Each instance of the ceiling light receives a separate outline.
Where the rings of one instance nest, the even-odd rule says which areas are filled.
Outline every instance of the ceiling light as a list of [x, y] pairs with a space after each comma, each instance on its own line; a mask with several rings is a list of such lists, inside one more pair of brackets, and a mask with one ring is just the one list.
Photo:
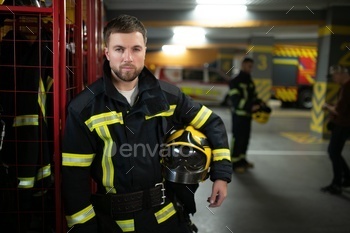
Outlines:
[[246, 16], [246, 12], [247, 8], [245, 5], [220, 5], [215, 4], [211, 5], [197, 5], [194, 12], [196, 16], [198, 19], [211, 20], [230, 20], [234, 19], [243, 18]]
[[245, 0], [214, 0], [196, 0], [197, 4], [200, 5], [231, 5], [245, 5], [247, 1]]
[[162, 51], [167, 54], [170, 55], [178, 55], [184, 53], [186, 51], [186, 47], [182, 45], [163, 45], [162, 47]]
[[206, 33], [204, 29], [199, 27], [178, 27], [174, 29], [174, 35], [173, 37], [174, 43], [179, 44], [185, 45], [200, 44], [204, 42], [205, 42], [205, 35]]

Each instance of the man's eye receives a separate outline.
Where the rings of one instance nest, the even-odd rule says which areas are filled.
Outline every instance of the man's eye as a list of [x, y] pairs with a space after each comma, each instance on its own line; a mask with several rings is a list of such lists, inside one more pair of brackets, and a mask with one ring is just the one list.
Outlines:
[[116, 48], [115, 51], [118, 52], [123, 52], [123, 49], [121, 48]]

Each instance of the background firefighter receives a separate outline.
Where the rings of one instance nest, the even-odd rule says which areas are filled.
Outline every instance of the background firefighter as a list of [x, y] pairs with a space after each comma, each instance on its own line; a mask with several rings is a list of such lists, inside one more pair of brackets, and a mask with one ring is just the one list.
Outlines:
[[252, 113], [258, 110], [262, 101], [258, 99], [254, 84], [251, 78], [251, 74], [253, 67], [253, 59], [249, 58], [246, 58], [242, 61], [240, 73], [233, 79], [229, 82], [230, 89], [229, 94], [232, 101], [232, 130], [231, 159], [233, 167], [233, 171], [237, 173], [241, 173], [245, 172], [247, 168], [252, 168], [253, 164], [247, 161], [246, 156], [250, 138], [251, 129]]

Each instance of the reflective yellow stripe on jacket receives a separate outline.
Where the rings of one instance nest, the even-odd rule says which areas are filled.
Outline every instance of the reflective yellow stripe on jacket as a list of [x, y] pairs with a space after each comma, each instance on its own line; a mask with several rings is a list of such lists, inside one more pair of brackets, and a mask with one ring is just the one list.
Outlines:
[[175, 214], [176, 213], [175, 209], [173, 205], [173, 203], [170, 203], [163, 208], [157, 212], [156, 211], [155, 216], [157, 220], [158, 224], [159, 224], [165, 221]]
[[26, 126], [32, 125], [33, 126], [38, 126], [39, 124], [39, 116], [37, 115], [19, 115], [21, 116], [16, 116], [14, 119], [13, 127]]
[[231, 157], [230, 154], [230, 150], [228, 149], [215, 149], [212, 151], [213, 157], [213, 161], [218, 161], [226, 159], [230, 161]]
[[[158, 224], [159, 224], [167, 220], [176, 213], [176, 211], [172, 203], [170, 203], [164, 207], [160, 210], [158, 211], [154, 214], [157, 220]], [[116, 222], [123, 232], [131, 232], [135, 231], [134, 219], [128, 219], [126, 220], [117, 220]]]
[[107, 125], [103, 125], [98, 128], [96, 128], [96, 131], [98, 135], [104, 142], [104, 146], [102, 158], [102, 170], [103, 174], [102, 178], [102, 182], [107, 192], [112, 193], [116, 193], [116, 191], [114, 187], [114, 168], [112, 160], [112, 156], [114, 156], [114, 154], [112, 154], [113, 150], [113, 140], [111, 136]]
[[46, 108], [45, 110], [46, 104], [46, 92], [42, 78], [40, 76], [39, 81], [38, 98], [38, 103], [41, 110], [42, 114], [45, 119], [46, 116]]
[[65, 166], [71, 166], [86, 167], [90, 166], [93, 161], [95, 154], [78, 154], [66, 153], [62, 153], [62, 165]]
[[172, 116], [174, 113], [176, 106], [177, 105], [170, 105], [170, 109], [166, 111], [158, 113], [158, 114], [153, 115], [149, 116], [145, 116], [145, 119], [148, 120], [154, 117], [165, 117]]
[[230, 90], [228, 94], [229, 94], [229, 96], [237, 95], [240, 94], [238, 89], [234, 88]]
[[249, 116], [252, 115], [243, 110], [235, 110], [235, 114], [241, 116]]
[[22, 188], [24, 189], [29, 188], [33, 188], [34, 186], [35, 181], [35, 177], [20, 177], [16, 178], [19, 180], [18, 188]]
[[200, 128], [202, 126], [203, 126], [210, 116], [212, 112], [211, 110], [204, 106], [202, 106], [202, 107], [195, 117], [190, 123], [190, 125], [195, 126], [193, 127], [197, 129]]
[[93, 116], [86, 121], [85, 122], [86, 126], [87, 125], [91, 132], [95, 129], [101, 126], [106, 125], [115, 124], [117, 123], [124, 124], [122, 114], [121, 112], [112, 111], [110, 112], [104, 113], [96, 115]]
[[36, 180], [38, 181], [47, 177], [51, 175], [51, 165], [49, 164], [43, 167], [38, 170]]
[[245, 105], [248, 98], [248, 96], [247, 85], [245, 84], [240, 84], [238, 85], [242, 88], [243, 92], [243, 98], [240, 100], [238, 108], [240, 109], [244, 108]]
[[134, 220], [135, 219], [131, 219], [127, 220], [117, 220], [116, 222], [120, 228], [121, 228], [123, 232], [131, 232], [135, 231]]
[[68, 216], [66, 216], [67, 223], [68, 227], [71, 227], [75, 225], [76, 224], [81, 224], [86, 222], [91, 219], [95, 216], [95, 213], [92, 205], [89, 205], [89, 206], [78, 212], [72, 215]]

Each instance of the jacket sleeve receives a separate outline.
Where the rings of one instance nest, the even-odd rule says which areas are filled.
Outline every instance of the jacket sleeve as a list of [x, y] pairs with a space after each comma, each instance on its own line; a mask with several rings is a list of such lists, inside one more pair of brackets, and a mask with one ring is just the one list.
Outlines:
[[67, 223], [72, 232], [79, 232], [97, 233], [97, 226], [94, 209], [90, 201], [91, 194], [90, 175], [90, 169], [95, 153], [93, 136], [78, 114], [71, 106], [68, 110], [68, 115], [63, 139], [62, 152], [62, 190], [64, 202]]
[[241, 98], [242, 100], [242, 95], [239, 88], [238, 87], [237, 82], [231, 81], [229, 87], [230, 88], [229, 93], [230, 99], [231, 97], [232, 106], [234, 109], [238, 109], [238, 105], [239, 105]]
[[212, 158], [210, 170], [210, 178], [213, 182], [218, 179], [223, 180], [230, 182], [232, 173], [232, 166], [230, 160], [230, 153], [228, 145], [227, 133], [222, 119], [211, 110], [205, 106], [193, 101], [187, 96], [180, 92], [179, 99], [175, 112], [177, 120], [183, 125], [191, 125], [206, 135], [211, 146], [212, 150]]

